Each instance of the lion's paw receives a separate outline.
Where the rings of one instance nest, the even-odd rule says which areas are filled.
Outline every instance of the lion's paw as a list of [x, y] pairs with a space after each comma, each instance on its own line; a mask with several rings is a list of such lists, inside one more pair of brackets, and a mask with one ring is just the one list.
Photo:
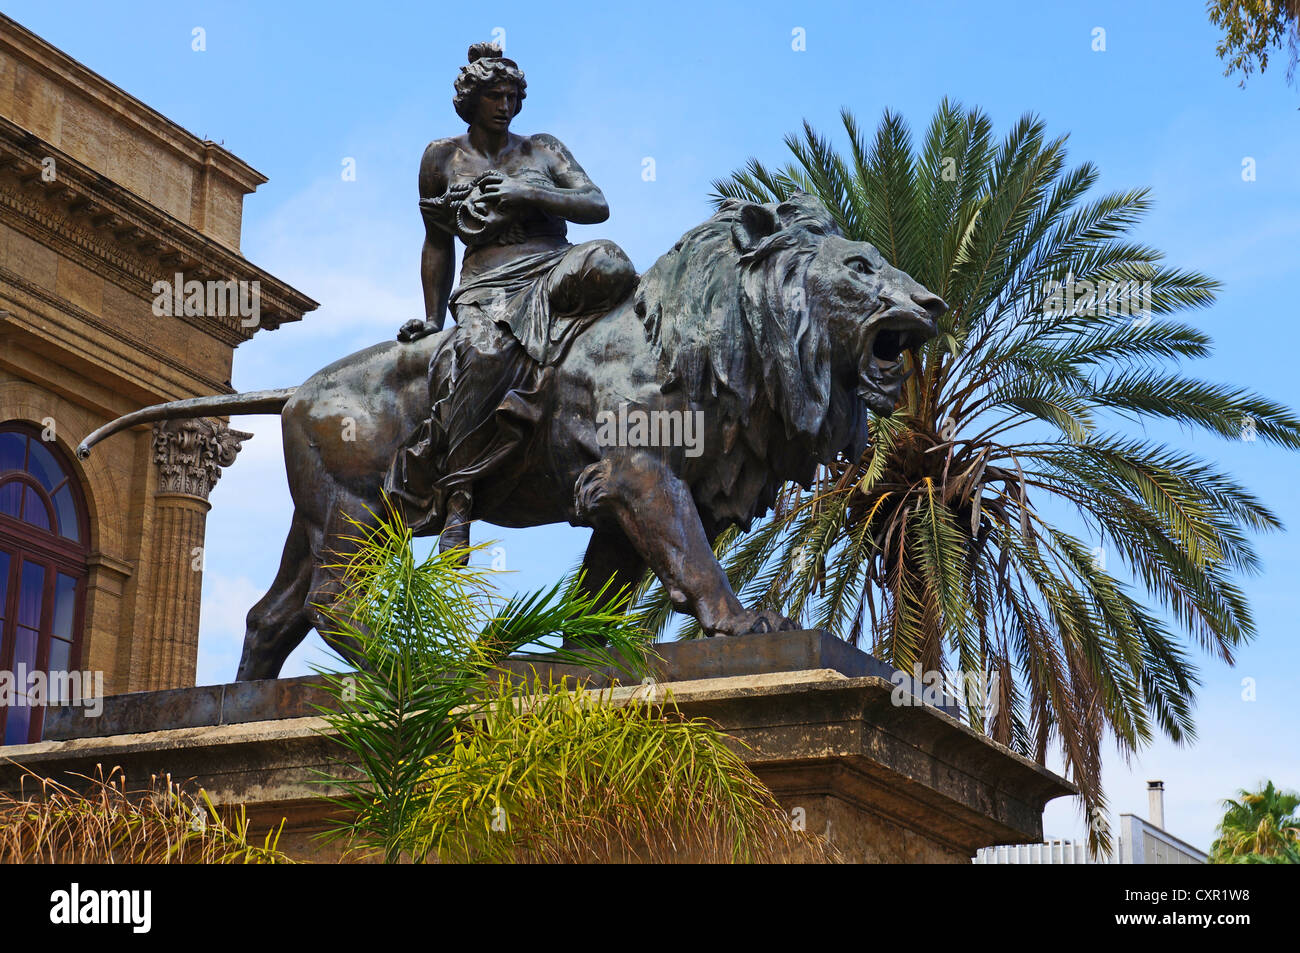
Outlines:
[[754, 634], [764, 634], [780, 631], [793, 630], [799, 628], [793, 621], [777, 612], [770, 610], [752, 611], [746, 610], [728, 619], [716, 628], [712, 635], [736, 636]]

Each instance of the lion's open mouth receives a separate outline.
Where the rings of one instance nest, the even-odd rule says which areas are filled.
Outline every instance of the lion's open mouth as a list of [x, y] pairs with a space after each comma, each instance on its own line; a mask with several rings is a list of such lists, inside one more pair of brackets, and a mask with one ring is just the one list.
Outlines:
[[859, 369], [858, 396], [877, 414], [886, 415], [892, 412], [904, 377], [905, 368], [904, 353], [918, 347], [935, 334], [934, 323], [925, 318], [911, 314], [883, 317], [871, 337]]
[[903, 352], [914, 348], [923, 343], [929, 336], [916, 329], [896, 328], [886, 328], [878, 332], [872, 344], [871, 353], [877, 364], [883, 367], [898, 363]]

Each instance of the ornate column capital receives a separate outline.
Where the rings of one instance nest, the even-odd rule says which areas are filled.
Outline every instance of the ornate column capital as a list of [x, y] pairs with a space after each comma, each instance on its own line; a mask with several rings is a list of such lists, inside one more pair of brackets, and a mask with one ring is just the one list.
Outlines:
[[251, 438], [252, 434], [230, 429], [218, 421], [206, 418], [195, 418], [160, 422], [154, 425], [153, 442], [154, 461], [159, 470], [158, 495], [186, 495], [206, 500], [221, 474], [221, 469], [233, 463], [244, 441]]

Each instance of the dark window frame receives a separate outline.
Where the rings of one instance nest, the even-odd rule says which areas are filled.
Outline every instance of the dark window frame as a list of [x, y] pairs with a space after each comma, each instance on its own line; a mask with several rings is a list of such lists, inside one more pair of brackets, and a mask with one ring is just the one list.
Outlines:
[[[45, 571], [35, 664], [38, 671], [47, 672], [52, 645], [56, 587], [59, 574], [71, 576], [75, 584], [72, 634], [67, 671], [80, 671], [84, 646], [84, 625], [89, 569], [89, 522], [83, 482], [69, 457], [55, 442], [42, 440], [40, 428], [26, 421], [0, 421], [0, 433], [18, 433], [41, 442], [54, 458], [66, 479], [55, 487], [71, 486], [78, 525], [79, 542], [67, 539], [54, 530], [44, 530], [19, 518], [0, 513], [0, 547], [9, 557], [6, 597], [0, 631], [0, 671], [13, 672], [22, 566], [26, 563], [41, 565]], [[29, 471], [31, 452], [26, 450], [23, 470], [0, 471], [0, 483], [16, 479], [38, 492], [49, 516], [56, 517], [52, 496]], [[44, 719], [44, 706], [31, 708], [28, 743], [40, 740]], [[0, 745], [4, 744], [9, 708], [0, 705]], [[52, 526], [58, 525], [55, 518], [50, 520]]]

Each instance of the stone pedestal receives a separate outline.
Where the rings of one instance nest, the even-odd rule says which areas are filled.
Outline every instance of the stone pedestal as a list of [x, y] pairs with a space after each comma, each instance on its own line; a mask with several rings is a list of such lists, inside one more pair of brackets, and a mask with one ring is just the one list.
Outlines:
[[[898, 705], [887, 666], [820, 633], [779, 634], [660, 647], [665, 658], [656, 690], [669, 694], [685, 715], [707, 717], [744, 745], [741, 754], [787, 810], [830, 838], [845, 856], [857, 862], [968, 863], [980, 846], [1042, 841], [1041, 814], [1047, 800], [1077, 792], [1066, 780], [978, 734], [936, 708], [918, 704]], [[174, 780], [192, 778], [220, 803], [245, 803], [257, 830], [287, 819], [284, 847], [303, 856], [327, 860], [337, 856], [312, 839], [325, 826], [328, 809], [314, 798], [322, 789], [312, 781], [336, 752], [312, 706], [325, 703], [317, 680], [310, 677], [108, 697], [101, 717], [89, 720], [74, 708], [50, 711], [44, 743], [1, 749], [0, 754], [40, 774], [65, 778], [68, 772], [92, 773], [96, 764], [121, 766], [133, 782], [146, 783], [150, 775], [170, 773]], [[0, 790], [16, 790], [19, 778], [17, 767], [0, 763]], [[620, 701], [645, 695], [642, 685], [614, 690]], [[765, 663], [775, 671], [749, 671]]]

